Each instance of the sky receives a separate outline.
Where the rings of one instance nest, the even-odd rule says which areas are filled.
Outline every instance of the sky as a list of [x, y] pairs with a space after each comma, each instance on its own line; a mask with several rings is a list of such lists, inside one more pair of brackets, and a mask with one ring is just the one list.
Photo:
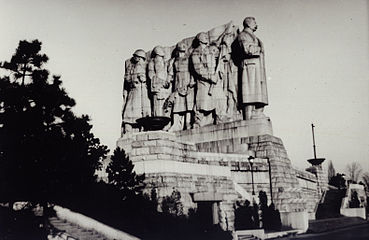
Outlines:
[[172, 46], [182, 39], [231, 21], [240, 26], [245, 16], [254, 16], [259, 26], [256, 35], [264, 42], [266, 55], [266, 70], [268, 81], [269, 104], [264, 113], [272, 119], [274, 135], [281, 138], [293, 165], [302, 169], [308, 167], [307, 159], [313, 158], [311, 124], [314, 123], [318, 157], [323, 157], [333, 162], [337, 172], [343, 172], [347, 163], [358, 161], [365, 171], [369, 170], [369, 2], [358, 0], [350, 1], [328, 0], [285, 0], [265, 1], [233, 0], [227, 1], [217, 0], [207, 1], [197, 0], [183, 1], [161, 0], [152, 1], [112, 0], [31, 0], [0, 0], [0, 61], [9, 60], [17, 47], [19, 40], [29, 40], [38, 39], [43, 43], [42, 50], [50, 59], [46, 67], [53, 74], [62, 76], [63, 84], [70, 96], [76, 100], [75, 112], [79, 114], [87, 114], [91, 117], [95, 136], [100, 138], [101, 142], [113, 150], [120, 135], [124, 63], [138, 47], [150, 51], [155, 45]]

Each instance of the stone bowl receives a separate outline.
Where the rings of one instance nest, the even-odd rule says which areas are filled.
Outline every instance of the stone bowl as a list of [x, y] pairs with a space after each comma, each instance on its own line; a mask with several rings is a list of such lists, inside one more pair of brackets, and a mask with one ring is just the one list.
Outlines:
[[163, 130], [163, 129], [171, 120], [171, 118], [163, 116], [158, 116], [154, 117], [146, 117], [140, 118], [136, 120], [137, 124], [141, 127], [143, 127], [144, 131], [154, 131]]
[[326, 160], [324, 159], [326, 158], [315, 158], [313, 159], [308, 159], [307, 161], [313, 165], [314, 166], [319, 165]]

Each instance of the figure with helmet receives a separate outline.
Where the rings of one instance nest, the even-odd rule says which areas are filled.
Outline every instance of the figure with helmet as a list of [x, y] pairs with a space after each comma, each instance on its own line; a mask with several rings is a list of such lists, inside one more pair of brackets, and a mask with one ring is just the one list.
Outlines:
[[165, 60], [165, 54], [164, 49], [160, 46], [156, 46], [152, 52], [152, 57], [148, 65], [148, 77], [150, 81], [150, 91], [152, 99], [152, 116], [165, 116], [164, 109], [164, 103], [170, 94], [170, 86], [167, 81], [167, 63]]
[[264, 49], [263, 44], [260, 39], [253, 33], [257, 30], [257, 25], [254, 17], [246, 17], [243, 23], [245, 29], [239, 34], [237, 39], [241, 50], [242, 56], [241, 69], [242, 73], [241, 90], [241, 104], [243, 112], [243, 117], [246, 121], [252, 118], [264, 117], [263, 111], [265, 105], [268, 105], [268, 101], [264, 60]]
[[190, 74], [189, 67], [189, 57], [187, 53], [187, 46], [185, 42], [180, 42], [176, 45], [175, 52], [175, 57], [169, 61], [168, 70], [168, 81], [173, 83], [173, 92], [171, 97], [173, 104], [172, 108], [173, 120], [173, 124], [169, 130], [170, 131], [175, 131], [187, 129], [190, 129], [193, 116], [194, 100], [194, 92], [195, 82], [193, 78]]
[[150, 103], [147, 87], [146, 80], [146, 54], [143, 49], [139, 49], [134, 52], [133, 56], [130, 60], [126, 61], [125, 68], [124, 82], [123, 89], [123, 93], [122, 134], [138, 130], [136, 120], [142, 117], [150, 116], [151, 112]]
[[201, 32], [196, 37], [199, 46], [193, 50], [191, 57], [197, 86], [195, 120], [194, 127], [198, 127], [210, 124], [216, 123], [216, 120], [220, 120], [220, 116], [224, 114], [223, 110], [226, 103], [222, 103], [224, 96], [219, 78], [219, 71], [217, 61], [219, 54], [219, 50], [217, 46], [209, 46], [209, 37], [207, 33]]

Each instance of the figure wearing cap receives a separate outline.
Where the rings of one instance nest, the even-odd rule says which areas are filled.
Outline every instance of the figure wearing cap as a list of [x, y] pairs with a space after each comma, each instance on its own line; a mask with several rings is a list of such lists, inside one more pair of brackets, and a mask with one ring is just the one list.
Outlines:
[[176, 45], [175, 54], [176, 56], [169, 61], [168, 70], [168, 81], [173, 83], [173, 92], [171, 96], [173, 103], [172, 111], [173, 117], [173, 124], [169, 131], [175, 131], [187, 129], [191, 129], [191, 122], [193, 117], [194, 99], [194, 90], [195, 82], [189, 71], [189, 57], [186, 53], [187, 49], [187, 45], [183, 42], [181, 42]]
[[209, 38], [207, 33], [201, 32], [196, 36], [199, 46], [193, 50], [191, 57], [192, 62], [194, 71], [194, 75], [196, 82], [197, 89], [196, 96], [195, 122], [194, 127], [204, 126], [205, 125], [214, 123], [214, 112], [216, 105], [213, 99], [212, 89], [214, 84], [216, 84], [217, 80], [215, 72], [215, 62], [209, 50]]
[[123, 89], [123, 102], [122, 125], [122, 136], [124, 133], [131, 132], [136, 130], [138, 131], [136, 120], [142, 117], [150, 116], [151, 111], [150, 106], [150, 102], [147, 89], [146, 80], [146, 53], [141, 49], [135, 51], [132, 58], [125, 63], [125, 71]]
[[170, 91], [169, 86], [167, 80], [167, 64], [164, 58], [165, 54], [164, 49], [160, 46], [156, 46], [152, 52], [152, 58], [149, 62], [148, 67], [148, 77], [150, 81], [150, 91], [152, 99], [152, 116], [165, 116], [163, 107], [165, 101], [168, 97], [170, 95]]
[[243, 23], [244, 29], [238, 36], [238, 42], [243, 55], [242, 58], [241, 68], [242, 72], [241, 91], [241, 104], [243, 111], [243, 116], [246, 121], [252, 118], [264, 117], [263, 116], [264, 105], [268, 105], [268, 101], [266, 79], [264, 61], [264, 50], [263, 43], [258, 39], [254, 33], [258, 27], [254, 17], [246, 17]]

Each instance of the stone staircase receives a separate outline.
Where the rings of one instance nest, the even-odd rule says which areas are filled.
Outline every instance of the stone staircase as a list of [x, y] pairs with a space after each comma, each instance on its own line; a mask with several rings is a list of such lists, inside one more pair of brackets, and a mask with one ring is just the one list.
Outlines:
[[316, 213], [316, 219], [334, 218], [339, 217], [340, 217], [340, 209], [342, 200], [345, 195], [345, 190], [332, 189], [328, 189], [326, 193], [322, 203], [319, 203]]
[[56, 217], [52, 217], [48, 219], [53, 233], [50, 237], [49, 239], [56, 240], [110, 240], [101, 234], [93, 230], [84, 229], [77, 225], [66, 221]]

